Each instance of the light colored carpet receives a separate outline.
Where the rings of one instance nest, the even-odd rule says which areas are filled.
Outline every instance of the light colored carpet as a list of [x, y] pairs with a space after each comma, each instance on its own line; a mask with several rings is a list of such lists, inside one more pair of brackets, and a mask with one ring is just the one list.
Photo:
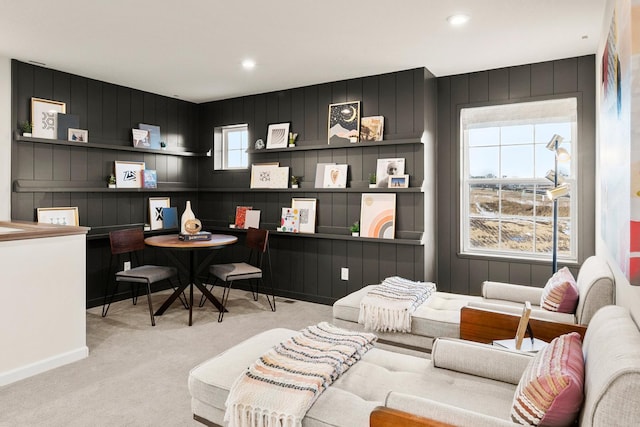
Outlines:
[[[331, 306], [277, 298], [277, 312], [271, 312], [263, 294], [256, 303], [248, 292], [233, 289], [228, 304], [228, 310], [222, 323], [217, 323], [217, 310], [209, 303], [202, 308], [194, 308], [193, 326], [187, 327], [188, 313], [177, 300], [163, 316], [156, 317], [156, 327], [151, 327], [146, 296], [142, 296], [134, 307], [129, 299], [113, 304], [106, 318], [101, 318], [101, 306], [87, 310], [87, 343], [90, 353], [88, 358], [0, 388], [0, 426], [202, 426], [192, 419], [187, 383], [188, 373], [194, 366], [256, 333], [275, 327], [285, 327], [297, 330], [322, 321], [331, 321]], [[154, 310], [167, 298], [167, 291], [153, 294]]]

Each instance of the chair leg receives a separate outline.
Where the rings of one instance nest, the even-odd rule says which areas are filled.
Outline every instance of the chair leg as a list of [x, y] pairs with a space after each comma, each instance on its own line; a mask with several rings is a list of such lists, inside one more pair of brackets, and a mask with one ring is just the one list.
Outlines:
[[107, 314], [110, 307], [110, 305], [114, 298], [117, 292], [118, 288], [118, 281], [115, 281], [114, 288], [114, 289], [109, 300], [107, 304], [109, 278], [107, 278], [107, 284], [105, 287], [105, 293], [103, 303], [102, 313], [102, 317], [106, 317]]
[[[133, 305], [137, 305], [137, 300], [139, 293], [139, 284], [137, 283], [131, 283], [131, 287], [132, 299]], [[134, 290], [134, 286], [135, 288], [135, 293]]]
[[147, 297], [150, 314], [152, 327], [153, 326], [155, 326], [155, 322], [154, 313], [152, 305], [151, 294], [150, 283], [147, 282]]
[[271, 287], [271, 291], [273, 300], [273, 304], [269, 296], [269, 294], [266, 288], [265, 282], [261, 277], [259, 280], [258, 278], [258, 283], [262, 282], [262, 285], [265, 290], [265, 295], [270, 307], [271, 311], [275, 312], [276, 311], [275, 300], [275, 296], [274, 292], [273, 287]]
[[223, 317], [226, 309], [226, 305], [229, 297], [231, 285], [232, 285], [232, 282], [225, 282], [225, 286], [223, 288], [223, 293], [221, 301], [222, 308], [219, 312], [218, 322], [222, 322]]

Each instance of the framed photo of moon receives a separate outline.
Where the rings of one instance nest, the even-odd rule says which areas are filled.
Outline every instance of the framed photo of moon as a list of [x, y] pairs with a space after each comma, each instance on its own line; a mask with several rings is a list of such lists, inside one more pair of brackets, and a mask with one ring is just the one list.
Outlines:
[[333, 104], [329, 104], [328, 134], [328, 144], [355, 143], [359, 141], [360, 127], [360, 101], [351, 101], [342, 103]]

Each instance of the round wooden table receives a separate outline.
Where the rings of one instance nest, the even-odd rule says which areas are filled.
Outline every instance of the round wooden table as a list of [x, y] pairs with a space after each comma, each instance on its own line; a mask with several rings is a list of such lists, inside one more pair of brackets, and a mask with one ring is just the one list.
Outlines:
[[[197, 266], [195, 252], [198, 250], [205, 250], [220, 249], [237, 242], [237, 236], [218, 234], [212, 234], [211, 239], [207, 240], [185, 241], [180, 240], [178, 234], [171, 234], [169, 235], [158, 235], [145, 238], [145, 244], [155, 247], [169, 249], [168, 254], [177, 267], [188, 272], [189, 279], [189, 283], [179, 286], [174, 292], [155, 313], [156, 317], [162, 315], [166, 310], [178, 297], [188, 285], [190, 287], [189, 308], [189, 326], [192, 326], [193, 288], [194, 284], [200, 290], [207, 299], [211, 301], [218, 310], [224, 310], [223, 306], [203, 284], [197, 281], [197, 277], [202, 270], [208, 266], [215, 253], [214, 250]], [[187, 269], [175, 255], [173, 251], [189, 251], [189, 266]]]

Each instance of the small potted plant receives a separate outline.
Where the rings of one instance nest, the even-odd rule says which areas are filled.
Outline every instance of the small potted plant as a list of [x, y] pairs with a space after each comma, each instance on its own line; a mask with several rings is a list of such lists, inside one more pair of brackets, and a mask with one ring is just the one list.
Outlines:
[[369, 176], [369, 188], [375, 188], [377, 187], [377, 183], [376, 179], [377, 179], [376, 173], [370, 173]]
[[350, 229], [353, 237], [358, 237], [359, 235], [360, 228], [359, 221], [356, 221], [351, 225]]
[[165, 141], [160, 141], [160, 145], [162, 150], [166, 150], [166, 148], [167, 146]]
[[291, 178], [291, 188], [299, 188], [300, 179], [301, 177], [292, 175]]
[[108, 188], [116, 188], [116, 178], [114, 174], [112, 174], [107, 177]]
[[22, 133], [23, 136], [27, 137], [31, 137], [32, 135], [32, 123], [28, 121], [26, 121], [20, 124], [20, 129]]

